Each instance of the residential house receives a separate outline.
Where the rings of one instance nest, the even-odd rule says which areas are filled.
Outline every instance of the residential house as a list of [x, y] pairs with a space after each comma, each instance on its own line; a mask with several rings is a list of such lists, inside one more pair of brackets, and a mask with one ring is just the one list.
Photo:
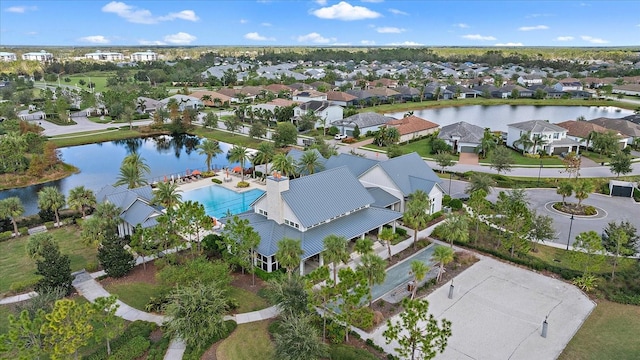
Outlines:
[[343, 108], [340, 106], [331, 104], [329, 101], [319, 101], [313, 100], [297, 105], [294, 109], [294, 117], [292, 118], [292, 122], [297, 123], [301, 117], [309, 113], [313, 114], [319, 118], [314, 127], [314, 128], [327, 127], [334, 121], [343, 119]]
[[285, 85], [281, 84], [271, 84], [266, 86], [265, 85], [265, 89], [277, 95], [286, 93], [290, 95], [292, 93], [292, 89], [289, 87]]
[[517, 79], [517, 83], [525, 87], [528, 87], [534, 85], [541, 85], [543, 84], [543, 80], [542, 76], [533, 74], [529, 75], [522, 75]]
[[189, 94], [189, 96], [197, 98], [203, 103], [203, 106], [213, 107], [214, 106], [228, 106], [231, 104], [232, 98], [219, 92], [203, 90], [198, 90], [200, 91], [195, 91]]
[[120, 61], [124, 60], [124, 56], [122, 53], [114, 52], [103, 52], [100, 50], [95, 51], [97, 52], [89, 53], [85, 54], [84, 58], [99, 61]]
[[454, 95], [455, 98], [461, 99], [474, 98], [482, 96], [482, 92], [475, 89], [470, 88], [458, 85], [450, 85], [445, 88], [446, 90], [451, 91]]
[[355, 104], [364, 105], [371, 103], [372, 99], [376, 96], [372, 94], [365, 90], [354, 89], [350, 89], [345, 92], [357, 98], [354, 101]]
[[399, 85], [397, 80], [386, 78], [382, 78], [368, 83], [367, 85], [367, 89], [371, 89], [379, 87], [382, 87], [394, 89], [398, 87]]
[[492, 97], [496, 98], [500, 98], [504, 99], [511, 98], [515, 95], [519, 98], [532, 98], [535, 92], [531, 90], [518, 85], [506, 85], [496, 90], [491, 93]]
[[139, 225], [144, 229], [157, 225], [157, 217], [163, 214], [163, 208], [152, 204], [153, 194], [153, 190], [149, 185], [133, 189], [128, 189], [124, 186], [115, 187], [108, 184], [100, 190], [96, 195], [96, 199], [99, 203], [104, 202], [109, 202], [116, 206], [120, 211], [119, 216], [121, 221], [118, 225], [118, 235], [122, 237], [133, 234], [134, 229]]
[[367, 92], [377, 98], [380, 103], [386, 103], [401, 100], [401, 94], [393, 89], [384, 87], [373, 87], [375, 88], [368, 89]]
[[387, 126], [396, 128], [400, 135], [399, 142], [408, 142], [412, 140], [421, 138], [437, 131], [439, 125], [411, 114], [403, 118], [387, 122]]
[[[586, 148], [590, 148], [592, 144], [592, 134], [597, 133], [606, 133], [615, 130], [610, 130], [592, 122], [584, 121], [570, 120], [555, 124], [567, 130], [567, 137], [572, 139], [580, 143], [580, 145]], [[619, 143], [621, 149], [627, 146], [628, 138], [616, 132], [620, 138]]]
[[22, 60], [48, 62], [53, 60], [53, 54], [45, 51], [46, 50], [42, 50], [39, 52], [30, 52], [22, 54]]
[[561, 80], [553, 86], [556, 90], [566, 92], [566, 91], [579, 90], [583, 90], [583, 86], [581, 82], [579, 80], [571, 78], [568, 78]]
[[0, 61], [3, 62], [10, 62], [18, 60], [15, 53], [7, 52], [0, 52]]
[[295, 91], [292, 96], [292, 100], [303, 103], [308, 102], [313, 100], [318, 101], [327, 101], [327, 94], [313, 90], [303, 90], [301, 91]]
[[130, 60], [136, 62], [145, 62], [156, 61], [158, 58], [157, 53], [154, 52], [150, 50], [146, 50], [148, 51], [140, 52], [136, 52], [131, 54], [130, 56]]
[[354, 106], [357, 99], [357, 97], [346, 92], [338, 91], [330, 91], [326, 93], [327, 99], [331, 104], [341, 106], [343, 107]]
[[228, 97], [230, 102], [233, 103], [238, 103], [245, 102], [246, 100], [245, 95], [241, 93], [239, 89], [227, 88], [222, 88], [217, 91], [217, 92]]
[[[541, 150], [550, 155], [559, 155], [563, 153], [574, 152], [578, 153], [580, 144], [579, 142], [567, 137], [567, 129], [551, 123], [545, 120], [531, 120], [523, 122], [508, 124], [507, 139], [506, 144], [511, 147], [520, 149], [532, 153], [536, 153]], [[532, 148], [528, 149], [524, 149], [521, 144], [515, 143], [520, 139], [523, 134], [528, 134], [530, 140], [537, 136], [541, 138], [543, 142], [542, 144], [537, 144]]]
[[613, 87], [612, 92], [612, 93], [617, 94], [621, 94], [631, 96], [640, 96], [640, 84], [631, 84], [627, 85], [617, 85]]
[[403, 101], [419, 101], [421, 97], [421, 91], [413, 87], [407, 86], [400, 86], [394, 89], [394, 90], [400, 93], [400, 100]]
[[425, 99], [448, 100], [453, 99], [455, 94], [451, 91], [442, 86], [437, 83], [430, 83], [425, 86], [423, 91], [423, 95]]
[[270, 272], [277, 270], [280, 266], [275, 256], [278, 248], [277, 243], [284, 238], [300, 240], [303, 253], [300, 264], [300, 274], [323, 264], [322, 252], [324, 248], [323, 241], [327, 236], [337, 234], [351, 240], [365, 237], [368, 232], [380, 232], [384, 225], [395, 225], [395, 221], [403, 217], [400, 212], [373, 206], [375, 200], [367, 190], [345, 166], [294, 179], [276, 175], [267, 177], [267, 191], [252, 204], [253, 209], [237, 215], [241, 220], [246, 220], [259, 235], [261, 240], [256, 249], [257, 255], [256, 262], [258, 267], [265, 271]]
[[179, 111], [183, 111], [186, 109], [194, 109], [196, 110], [203, 107], [203, 102], [199, 98], [191, 96], [179, 94], [177, 94], [161, 100], [159, 101], [166, 106], [172, 100], [170, 99], [175, 99], [178, 105]]
[[594, 123], [601, 126], [611, 130], [615, 131], [623, 136], [627, 137], [627, 143], [632, 144], [636, 138], [640, 138], [640, 125], [630, 121], [623, 119], [618, 119], [606, 118], [603, 117], [594, 119], [588, 121]]
[[438, 138], [443, 140], [452, 147], [455, 153], [475, 153], [477, 148], [480, 146], [484, 135], [484, 128], [462, 121], [460, 122], [442, 127], [438, 134]]
[[145, 113], [149, 114], [153, 113], [165, 105], [160, 101], [151, 98], [145, 97], [138, 97], [135, 104], [137, 112], [142, 114]]
[[357, 125], [361, 133], [364, 134], [369, 131], [373, 132], [377, 131], [382, 126], [386, 125], [387, 122], [395, 119], [390, 117], [384, 116], [374, 112], [362, 112], [343, 119], [334, 121], [330, 124], [339, 128], [341, 134], [345, 134], [349, 136], [353, 136], [353, 131], [356, 125]]

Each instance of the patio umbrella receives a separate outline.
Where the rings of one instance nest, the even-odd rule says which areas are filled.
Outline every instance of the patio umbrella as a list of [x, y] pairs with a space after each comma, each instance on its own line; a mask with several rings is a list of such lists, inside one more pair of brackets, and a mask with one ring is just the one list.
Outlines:
[[194, 170], [193, 172], [192, 170], [192, 175], [199, 175], [202, 173], [198, 170]]
[[240, 173], [242, 170], [243, 169], [239, 166], [237, 166], [233, 168], [233, 172], [235, 172]]

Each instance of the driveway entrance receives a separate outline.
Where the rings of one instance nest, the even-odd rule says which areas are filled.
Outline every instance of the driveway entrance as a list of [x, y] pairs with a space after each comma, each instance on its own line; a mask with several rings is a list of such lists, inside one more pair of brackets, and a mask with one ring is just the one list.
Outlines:
[[478, 154], [474, 153], [469, 153], [461, 152], [459, 155], [459, 164], [474, 165], [478, 165], [479, 163], [479, 158]]

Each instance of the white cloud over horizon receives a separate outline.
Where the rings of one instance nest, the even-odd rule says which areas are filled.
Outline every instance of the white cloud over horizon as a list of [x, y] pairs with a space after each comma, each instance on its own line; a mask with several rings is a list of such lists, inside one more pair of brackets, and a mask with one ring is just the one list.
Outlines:
[[486, 36], [478, 34], [466, 34], [468, 35], [464, 35], [461, 37], [470, 40], [489, 41], [493, 41], [497, 39], [493, 36]]
[[115, 14], [129, 22], [140, 24], [156, 24], [165, 21], [172, 21], [178, 19], [194, 22], [200, 20], [193, 10], [184, 10], [162, 16], [154, 16], [150, 10], [139, 8], [135, 6], [125, 4], [124, 2], [112, 1], [101, 8], [102, 12]]
[[342, 1], [337, 4], [328, 7], [324, 7], [310, 12], [317, 17], [323, 19], [329, 19], [347, 21], [351, 21], [377, 18], [382, 16], [381, 14], [362, 6], [354, 6], [344, 1]]
[[507, 42], [509, 43], [497, 43], [493, 46], [511, 47], [519, 47], [524, 46], [522, 43], [518, 42], [517, 43], [511, 42]]
[[554, 39], [557, 41], [569, 41], [574, 40], [574, 37], [572, 36], [559, 36]]
[[29, 11], [34, 11], [38, 10], [38, 7], [36, 6], [12, 6], [5, 9], [6, 12], [17, 13], [21, 13], [19, 14], [25, 13]]
[[82, 42], [96, 44], [107, 44], [111, 41], [104, 36], [102, 35], [90, 35], [92, 36], [87, 36], [79, 38], [78, 40]]
[[457, 23], [453, 25], [454, 27], [463, 28], [469, 28], [469, 25], [465, 23]]
[[372, 40], [362, 40], [359, 42], [363, 45], [366, 45], [371, 46], [376, 44], [376, 42]]
[[387, 33], [391, 33], [398, 34], [406, 31], [406, 29], [394, 27], [378, 27], [377, 29], [376, 27], [376, 32], [385, 34]]
[[590, 43], [597, 44], [605, 44], [610, 42], [608, 41], [600, 38], [596, 38], [591, 36], [581, 36], [581, 39]]
[[398, 9], [392, 8], [391, 8], [387, 10], [393, 14], [398, 15], [406, 15], [404, 16], [410, 15], [406, 12]]
[[326, 38], [316, 32], [313, 32], [308, 34], [299, 36], [296, 38], [298, 42], [309, 42], [319, 44], [326, 44], [331, 42], [335, 42], [337, 40], [334, 38]]
[[245, 40], [246, 39], [256, 41], [275, 41], [276, 39], [272, 37], [268, 37], [261, 35], [257, 32], [251, 32], [244, 35]]
[[545, 25], [538, 25], [534, 26], [524, 26], [517, 29], [520, 31], [530, 31], [541, 30], [545, 30], [549, 29], [549, 27]]
[[186, 45], [190, 44], [197, 39], [196, 37], [190, 34], [183, 32], [179, 32], [175, 34], [166, 35], [163, 40], [167, 43], [177, 45]]
[[419, 43], [412, 41], [403, 41], [405, 42], [397, 43], [390, 43], [386, 45], [393, 46], [423, 46], [424, 44]]

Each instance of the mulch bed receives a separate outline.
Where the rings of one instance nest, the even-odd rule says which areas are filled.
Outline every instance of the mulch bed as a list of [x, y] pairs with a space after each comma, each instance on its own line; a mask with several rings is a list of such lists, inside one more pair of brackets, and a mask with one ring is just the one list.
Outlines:
[[258, 277], [255, 277], [255, 285], [253, 285], [252, 279], [252, 275], [248, 273], [243, 274], [240, 272], [235, 272], [232, 274], [233, 278], [231, 286], [239, 288], [257, 294], [259, 291], [267, 286], [267, 283]]
[[146, 271], [142, 265], [137, 266], [125, 276], [120, 278], [115, 278], [107, 277], [100, 281], [103, 286], [107, 286], [113, 284], [123, 284], [136, 283], [140, 282], [152, 284], [157, 284], [155, 276], [157, 272], [154, 262], [150, 262], [146, 264]]

